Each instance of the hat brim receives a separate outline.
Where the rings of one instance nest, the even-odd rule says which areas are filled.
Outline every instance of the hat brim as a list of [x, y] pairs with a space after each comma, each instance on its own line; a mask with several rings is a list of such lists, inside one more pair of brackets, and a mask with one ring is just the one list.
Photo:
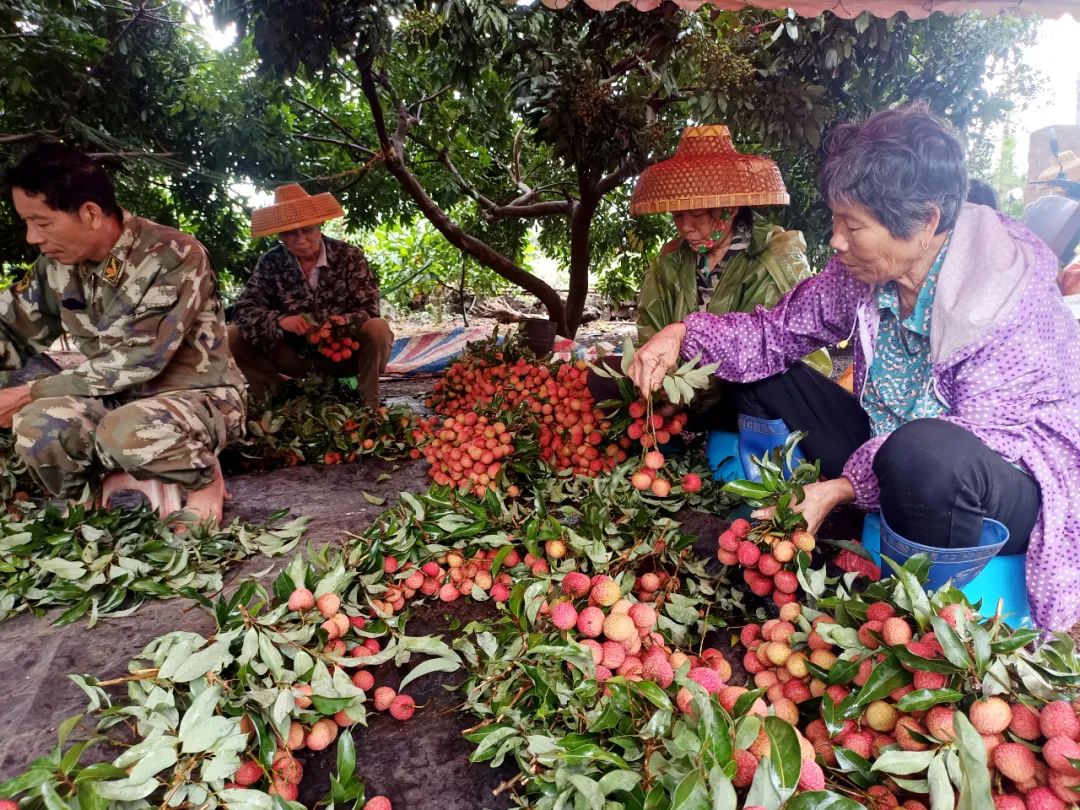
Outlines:
[[252, 227], [251, 232], [251, 238], [258, 238], [273, 235], [292, 230], [309, 226], [315, 224], [321, 224], [326, 222], [343, 216], [344, 212], [316, 217], [306, 219], [302, 219], [293, 223], [288, 223], [286, 227], [276, 227], [270, 226], [259, 228]]
[[631, 205], [631, 215], [636, 216], [670, 213], [690, 210], [740, 207], [774, 206], [787, 206], [790, 202], [790, 197], [787, 193], [777, 192], [762, 192], [719, 195], [690, 196], [635, 203]]

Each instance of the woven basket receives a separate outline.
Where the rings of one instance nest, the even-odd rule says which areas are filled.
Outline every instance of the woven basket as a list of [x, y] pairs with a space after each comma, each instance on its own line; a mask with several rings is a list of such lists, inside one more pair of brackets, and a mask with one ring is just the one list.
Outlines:
[[645, 168], [637, 181], [631, 203], [631, 215], [641, 215], [701, 209], [789, 204], [789, 198], [779, 169], [773, 160], [762, 156], [742, 154], [736, 151], [726, 125], [686, 127], [673, 157]]
[[253, 238], [274, 234], [325, 222], [331, 219], [343, 216], [343, 210], [337, 200], [329, 193], [310, 195], [298, 184], [288, 184], [275, 189], [275, 201], [273, 205], [252, 211], [251, 234]]

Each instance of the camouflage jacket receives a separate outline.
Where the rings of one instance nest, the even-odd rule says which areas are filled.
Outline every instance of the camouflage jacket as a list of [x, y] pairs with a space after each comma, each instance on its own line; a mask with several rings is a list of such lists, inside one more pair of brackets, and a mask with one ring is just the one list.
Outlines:
[[380, 316], [378, 283], [361, 250], [344, 242], [323, 236], [328, 265], [320, 269], [317, 285], [312, 290], [297, 261], [282, 243], [262, 255], [233, 310], [233, 317], [246, 339], [259, 348], [270, 350], [283, 336], [277, 320], [286, 315], [305, 314], [320, 323], [332, 314], [350, 315], [354, 321], [360, 323]]
[[23, 277], [0, 294], [0, 385], [7, 385], [12, 372], [49, 347], [58, 336], [65, 335], [86, 358], [77, 368], [58, 372], [31, 384], [33, 399], [61, 396], [114, 397], [123, 402], [167, 392], [216, 389], [213, 396], [235, 412], [243, 412], [245, 383], [228, 350], [222, 302], [217, 292], [216, 278], [204, 247], [194, 237], [141, 218], [126, 216], [122, 233], [107, 258], [96, 265], [68, 265], [40, 256]]

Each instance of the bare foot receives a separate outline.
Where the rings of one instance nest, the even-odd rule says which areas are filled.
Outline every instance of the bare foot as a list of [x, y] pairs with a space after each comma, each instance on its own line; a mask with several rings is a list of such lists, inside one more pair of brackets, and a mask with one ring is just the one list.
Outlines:
[[225, 485], [223, 475], [219, 464], [215, 464], [213, 478], [209, 484], [197, 490], [189, 491], [185, 511], [195, 516], [195, 522], [211, 521], [216, 524], [220, 524], [223, 517], [223, 504], [225, 497]]

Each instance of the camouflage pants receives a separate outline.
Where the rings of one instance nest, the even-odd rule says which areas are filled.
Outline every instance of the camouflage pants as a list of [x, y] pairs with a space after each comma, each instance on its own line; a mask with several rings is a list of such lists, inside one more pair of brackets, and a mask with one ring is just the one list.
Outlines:
[[166, 393], [121, 404], [97, 398], [61, 397], [38, 399], [17, 412], [13, 422], [16, 451], [40, 483], [55, 495], [71, 498], [79, 497], [87, 483], [97, 491], [103, 473], [123, 470], [139, 480], [153, 478], [195, 490], [210, 483], [217, 453], [243, 432], [243, 414], [232, 389]]

